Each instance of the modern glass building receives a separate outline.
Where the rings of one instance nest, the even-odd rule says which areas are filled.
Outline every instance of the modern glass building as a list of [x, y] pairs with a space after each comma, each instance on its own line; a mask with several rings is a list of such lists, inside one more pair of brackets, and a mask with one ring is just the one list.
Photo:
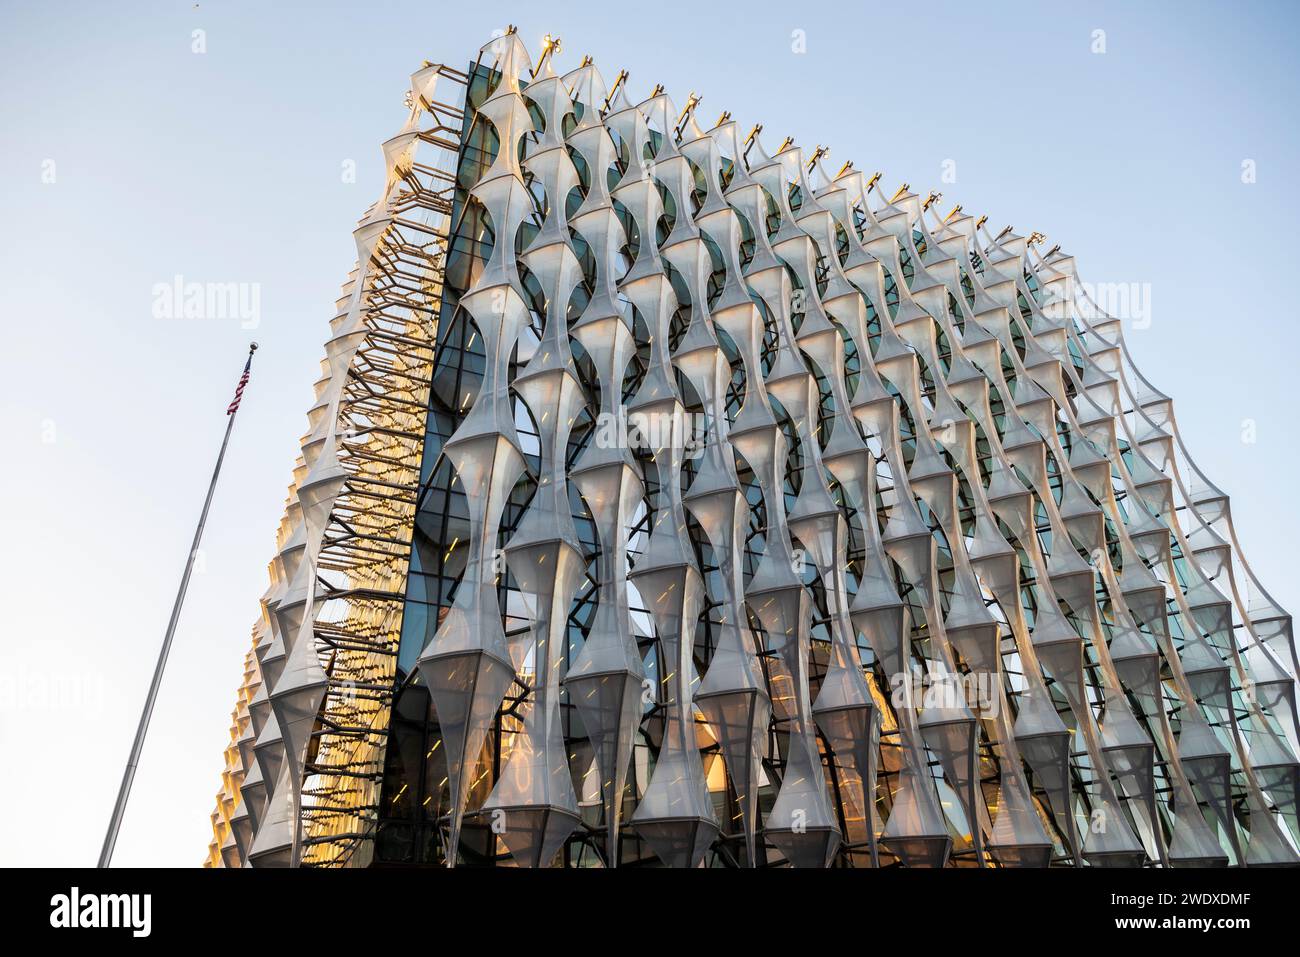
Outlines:
[[1281, 865], [1299, 862], [1296, 660], [1290, 619], [1256, 580], [1234, 534], [1229, 502], [1186, 454], [1170, 400], [1139, 374], [1124, 344], [1122, 318], [1101, 311], [1062, 249], [976, 218], [846, 165], [831, 174], [824, 149], [769, 144], [724, 113], [711, 126], [660, 88], [634, 103], [623, 72], [608, 82], [589, 59], [561, 73], [558, 41], [533, 56], [512, 30], [461, 69], [429, 64], [412, 76], [407, 123], [383, 145], [388, 181], [355, 230], [359, 261], [341, 293], [238, 698], [207, 858], [209, 866], [936, 867]]

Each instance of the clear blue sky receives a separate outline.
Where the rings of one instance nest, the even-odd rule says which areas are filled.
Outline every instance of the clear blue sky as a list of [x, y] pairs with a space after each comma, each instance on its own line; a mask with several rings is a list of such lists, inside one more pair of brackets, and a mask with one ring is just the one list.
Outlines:
[[[534, 50], [546, 31], [564, 38], [563, 65], [590, 53], [609, 79], [624, 66], [637, 99], [661, 81], [679, 103], [697, 90], [707, 120], [726, 108], [745, 126], [761, 120], [771, 140], [830, 145], [832, 167], [848, 160], [922, 193], [935, 187], [994, 226], [1043, 231], [1075, 256], [1087, 281], [1150, 283], [1152, 324], [1128, 337], [1143, 372], [1175, 400], [1181, 425], [1202, 468], [1235, 498], [1238, 527], [1255, 568], [1285, 607], [1300, 606], [1288, 543], [1300, 532], [1294, 501], [1294, 246], [1300, 164], [1295, 117], [1297, 7], [1288, 3], [1011, 3], [843, 4], [661, 2], [635, 5], [544, 3], [5, 3], [0, 8], [0, 294], [5, 332], [0, 397], [8, 433], [0, 493], [7, 505], [0, 578], [7, 630], [0, 638], [0, 744], [10, 771], [0, 798], [0, 864], [94, 863], [249, 337], [261, 344], [122, 837], [118, 864], [194, 865], [203, 858], [233, 697], [338, 290], [356, 255], [350, 231], [381, 186], [380, 143], [400, 127], [407, 76], [426, 59], [464, 65], [493, 31], [515, 22]], [[261, 325], [250, 332], [238, 320], [154, 318], [153, 287], [179, 274], [188, 281], [259, 283]], [[1256, 161], [1257, 183], [1241, 183], [1244, 159]], [[955, 161], [956, 183], [940, 185], [944, 160]], [[206, 53], [191, 52], [193, 30], [205, 30]], [[1106, 30], [1106, 53], [1090, 52], [1096, 29]], [[792, 53], [792, 31], [805, 31], [806, 53]], [[1244, 419], [1254, 420], [1258, 440], [1242, 442]], [[355, 184], [341, 181], [345, 161], [356, 161]]]

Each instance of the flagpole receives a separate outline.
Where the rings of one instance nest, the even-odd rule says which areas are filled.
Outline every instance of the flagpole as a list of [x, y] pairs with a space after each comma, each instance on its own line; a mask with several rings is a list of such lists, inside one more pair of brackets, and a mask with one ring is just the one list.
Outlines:
[[234, 400], [228, 410], [228, 422], [186, 563], [147, 696], [121, 783], [98, 863], [99, 868], [109, 867], [160, 686], [203, 532], [245, 384], [250, 370], [253, 354], [259, 346], [254, 341], [250, 346], [246, 367]]

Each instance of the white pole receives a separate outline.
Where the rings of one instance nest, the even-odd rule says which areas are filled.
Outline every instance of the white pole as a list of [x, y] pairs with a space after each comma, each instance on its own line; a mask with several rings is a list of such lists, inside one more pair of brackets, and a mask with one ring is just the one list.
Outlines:
[[[126, 767], [98, 862], [99, 869], [109, 867], [156, 700], [167, 661], [211, 503], [237, 413], [237, 408], [228, 415], [228, 422], [180, 584]], [[249, 364], [253, 353], [258, 348], [257, 343], [251, 343], [249, 351]]]

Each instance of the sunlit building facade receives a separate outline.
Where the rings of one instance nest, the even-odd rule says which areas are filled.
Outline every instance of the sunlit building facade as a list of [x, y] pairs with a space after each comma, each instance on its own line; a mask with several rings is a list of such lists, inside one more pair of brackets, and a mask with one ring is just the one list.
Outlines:
[[406, 124], [383, 147], [386, 187], [355, 230], [359, 261], [340, 297], [233, 719], [207, 862], [210, 866], [842, 867], [1247, 866], [1297, 863], [1296, 662], [1290, 616], [1268, 597], [1239, 550], [1228, 501], [1187, 456], [1169, 399], [1141, 377], [1125, 347], [1122, 323], [1091, 302], [1067, 253], [909, 191], [785, 140], [777, 149], [724, 113], [709, 127], [694, 94], [677, 104], [660, 86], [637, 103], [624, 72], [608, 80], [588, 58], [565, 73], [549, 38], [534, 56], [514, 31], [493, 39], [465, 69], [429, 64], [412, 76]]

